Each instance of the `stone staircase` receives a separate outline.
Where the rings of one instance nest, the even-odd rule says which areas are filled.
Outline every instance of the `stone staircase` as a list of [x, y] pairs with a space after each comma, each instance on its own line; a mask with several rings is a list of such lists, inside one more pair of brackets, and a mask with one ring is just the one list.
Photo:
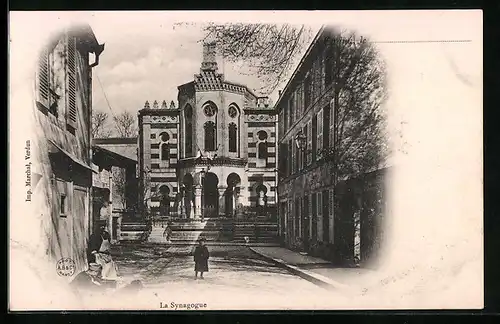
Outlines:
[[143, 221], [131, 221], [123, 222], [123, 220], [120, 227], [120, 231], [119, 240], [121, 242], [144, 242], [147, 238], [149, 233], [147, 224]]
[[[170, 243], [184, 243], [191, 244], [202, 238], [209, 242], [224, 242], [245, 243], [245, 237], [248, 237], [250, 243], [278, 243], [278, 228], [276, 224], [263, 219], [257, 219], [257, 223], [250, 221], [246, 221], [216, 218], [217, 219], [206, 219], [202, 222], [198, 221], [172, 220], [170, 226], [172, 230], [170, 238]], [[136, 222], [123, 222], [121, 228], [120, 242], [145, 242], [156, 244], [165, 244], [167, 243], [163, 235], [165, 229], [166, 223], [157, 222], [153, 224], [151, 231], [149, 233], [146, 223]], [[257, 236], [256, 233], [256, 224], [257, 226]]]
[[[230, 237], [232, 233], [232, 227], [228, 226], [230, 222], [222, 220], [212, 220], [208, 219], [203, 222], [200, 221], [196, 222], [180, 222], [172, 221], [170, 226], [172, 230], [170, 241], [173, 243], [192, 243], [197, 241], [198, 239], [203, 238], [207, 241], [215, 241], [219, 242], [230, 241]], [[151, 234], [149, 235], [148, 242], [153, 243], [166, 243], [163, 233], [166, 227], [159, 225], [154, 225]]]
[[232, 241], [234, 242], [241, 243], [245, 242], [245, 237], [248, 237], [250, 243], [254, 242], [263, 243], [278, 243], [278, 229], [276, 224], [273, 224], [258, 222], [256, 226], [255, 223], [247, 222], [249, 223], [239, 223], [235, 223], [234, 228], [234, 235]]

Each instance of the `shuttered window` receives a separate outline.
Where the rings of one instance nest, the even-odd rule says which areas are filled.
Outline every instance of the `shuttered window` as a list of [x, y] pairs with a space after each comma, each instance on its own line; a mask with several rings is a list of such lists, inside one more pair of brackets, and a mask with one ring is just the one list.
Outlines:
[[[323, 148], [323, 109], [322, 109], [318, 112], [317, 119], [317, 151], [320, 152]], [[318, 160], [321, 156], [321, 153], [316, 155], [316, 156]]]
[[297, 99], [297, 106], [300, 113], [300, 116], [302, 116], [305, 110], [304, 107], [304, 99], [303, 101], [304, 95], [304, 89], [303, 84], [301, 84], [298, 86]]
[[76, 90], [76, 82], [77, 78], [76, 59], [77, 52], [76, 50], [75, 37], [68, 37], [67, 42], [67, 60], [66, 64], [67, 90], [67, 103], [66, 121], [69, 126], [76, 128], [77, 126], [77, 106], [76, 99], [77, 95]]
[[[302, 148], [302, 150], [298, 153], [300, 153], [300, 157], [299, 162], [300, 160], [300, 165], [299, 167], [301, 171], [305, 166], [306, 164], [307, 149]], [[307, 136], [307, 124], [303, 127], [302, 131], [302, 135], [303, 134]]]
[[50, 86], [49, 63], [49, 57], [48, 53], [47, 48], [43, 48], [40, 53], [38, 62], [37, 85], [37, 101], [45, 107], [50, 108]]
[[310, 119], [307, 124], [307, 165], [310, 165], [312, 162], [312, 139], [313, 135], [312, 130], [312, 122]]
[[312, 101], [312, 97], [311, 99], [312, 93], [312, 85], [311, 76], [310, 74], [305, 78], [304, 85], [304, 109], [307, 110]]
[[335, 129], [334, 116], [335, 110], [334, 99], [332, 99], [330, 103], [329, 116], [329, 145], [330, 147], [334, 147], [335, 133], [334, 134]]

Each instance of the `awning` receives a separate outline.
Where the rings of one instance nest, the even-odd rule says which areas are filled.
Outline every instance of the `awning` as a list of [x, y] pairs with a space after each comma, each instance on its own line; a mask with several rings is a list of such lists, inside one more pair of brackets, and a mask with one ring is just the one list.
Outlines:
[[84, 168], [93, 172], [98, 173], [90, 166], [86, 164], [82, 161], [80, 161], [77, 157], [65, 150], [54, 142], [55, 141], [49, 140], [48, 141], [50, 145], [51, 145], [53, 149], [55, 148], [58, 152], [62, 153], [66, 156], [73, 162]]

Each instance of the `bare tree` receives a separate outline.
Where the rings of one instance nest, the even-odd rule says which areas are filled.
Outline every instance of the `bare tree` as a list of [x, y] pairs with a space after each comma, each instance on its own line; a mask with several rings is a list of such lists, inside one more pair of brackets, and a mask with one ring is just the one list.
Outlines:
[[137, 121], [135, 117], [130, 112], [126, 111], [114, 117], [115, 127], [118, 136], [123, 137], [134, 137], [138, 135], [138, 130]]
[[325, 39], [327, 68], [330, 69], [333, 92], [333, 122], [334, 128], [333, 142], [321, 152], [325, 158], [335, 163], [336, 178], [362, 173], [379, 167], [385, 160], [390, 152], [387, 136], [387, 119], [383, 104], [387, 96], [385, 65], [374, 45], [365, 38], [354, 33], [344, 31], [339, 33], [332, 33]]
[[111, 130], [107, 128], [108, 120], [108, 114], [104, 112], [96, 111], [92, 114], [92, 137], [95, 138], [107, 138], [111, 136]]
[[126, 179], [126, 170], [122, 168], [114, 167], [112, 168], [113, 186], [113, 190], [115, 194], [113, 199], [118, 199], [118, 201], [124, 210], [127, 206], [127, 195], [126, 188], [127, 184]]
[[275, 24], [216, 24], [212, 23], [207, 25], [203, 28], [206, 34], [205, 40], [209, 39], [211, 40], [215, 39], [219, 50], [225, 59], [234, 63], [244, 62], [245, 66], [250, 69], [250, 74], [255, 75], [259, 78], [263, 85], [260, 91], [268, 94], [274, 91], [276, 87], [284, 81], [293, 66], [311, 39], [312, 36], [311, 29], [304, 25], [299, 26], [286, 24], [279, 25]]
[[[337, 31], [327, 28], [327, 36], [324, 40], [326, 48], [324, 76], [320, 69], [316, 70], [316, 74], [311, 77], [314, 84], [328, 74], [329, 80], [326, 87], [332, 86], [334, 91], [334, 140], [320, 152], [324, 158], [334, 162], [339, 176], [360, 172], [375, 167], [387, 156], [389, 148], [386, 133], [386, 117], [382, 107], [386, 94], [385, 66], [374, 46], [367, 38], [350, 31]], [[209, 24], [204, 27], [206, 34], [205, 40], [216, 40], [218, 48], [225, 58], [233, 62], [244, 62], [248, 68], [255, 71], [267, 90], [271, 92], [288, 77], [291, 69], [303, 53], [312, 38], [312, 29], [304, 25], [248, 24]]]

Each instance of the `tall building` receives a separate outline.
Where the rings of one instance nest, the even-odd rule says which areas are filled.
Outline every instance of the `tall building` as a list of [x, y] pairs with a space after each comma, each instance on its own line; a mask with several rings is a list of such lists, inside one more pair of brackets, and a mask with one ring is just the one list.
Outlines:
[[40, 52], [35, 80], [35, 124], [36, 139], [33, 147], [37, 161], [32, 171], [39, 179], [33, 194], [33, 198], [42, 221], [42, 226], [48, 255], [51, 260], [58, 260], [62, 258], [72, 258], [75, 262], [77, 273], [86, 266], [86, 251], [88, 238], [94, 225], [91, 200], [92, 176], [91, 122], [92, 104], [92, 68], [98, 65], [100, 56], [104, 49], [104, 45], [99, 44], [89, 25], [71, 27], [51, 37]]
[[[336, 106], [334, 63], [337, 56], [332, 44], [334, 38], [340, 36], [334, 30], [324, 27], [318, 33], [282, 92], [275, 106], [279, 119], [278, 133], [279, 153], [279, 231], [288, 247], [309, 252], [341, 263], [367, 262], [376, 252], [381, 235], [384, 198], [384, 179], [387, 169], [384, 165], [375, 166], [347, 174], [336, 181], [334, 177], [336, 170], [331, 159], [325, 158], [324, 151], [337, 151], [336, 138], [336, 120], [340, 106], [347, 103], [344, 96], [345, 92], [341, 92]], [[350, 131], [353, 139], [358, 116], [343, 117], [346, 130]], [[302, 146], [298, 143], [299, 137], [303, 139]]]
[[148, 101], [138, 114], [139, 128], [139, 176], [141, 180], [141, 199], [160, 215], [168, 214], [193, 219], [222, 216], [239, 218], [274, 215], [276, 198], [276, 139], [277, 119], [267, 97], [259, 97], [245, 86], [224, 79], [224, 75], [218, 72], [215, 43], [206, 43], [203, 48], [203, 56], [200, 73], [195, 75], [193, 81], [178, 86], [178, 104], [154, 101], [151, 105]]

